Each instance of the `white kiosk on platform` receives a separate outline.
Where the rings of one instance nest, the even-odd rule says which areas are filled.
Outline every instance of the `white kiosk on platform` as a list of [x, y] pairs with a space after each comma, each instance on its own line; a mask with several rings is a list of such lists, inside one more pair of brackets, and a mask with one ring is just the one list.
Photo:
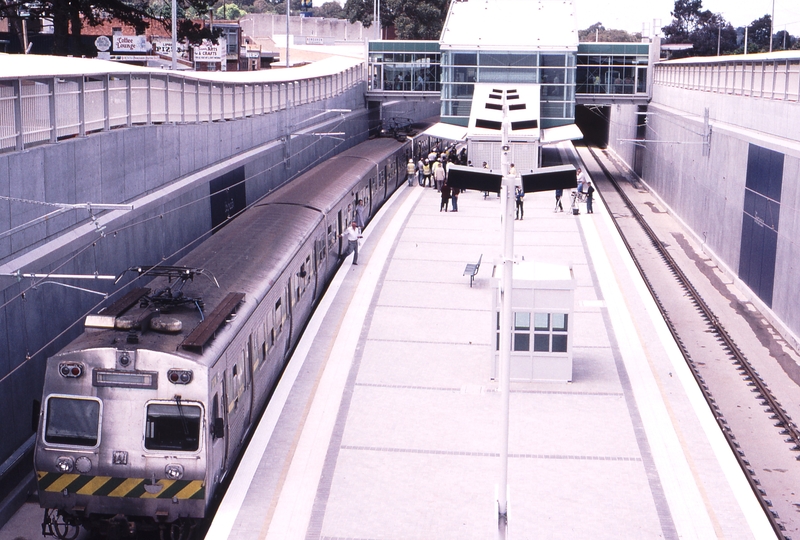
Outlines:
[[[573, 308], [575, 281], [572, 269], [567, 266], [525, 261], [514, 263], [513, 274], [511, 345], [509, 376], [512, 381], [572, 381], [572, 358], [571, 337], [573, 329]], [[498, 376], [500, 334], [500, 297], [499, 290], [502, 265], [495, 264], [492, 276], [492, 286], [497, 292], [493, 296], [494, 321], [491, 340], [495, 345], [492, 355], [493, 365], [493, 379]]]

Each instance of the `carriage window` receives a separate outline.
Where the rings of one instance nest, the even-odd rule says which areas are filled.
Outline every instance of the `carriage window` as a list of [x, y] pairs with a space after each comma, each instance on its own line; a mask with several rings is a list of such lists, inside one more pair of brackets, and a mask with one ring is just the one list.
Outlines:
[[60, 397], [51, 397], [47, 399], [46, 410], [46, 423], [44, 437], [46, 443], [92, 447], [98, 445], [101, 404], [99, 400], [78, 398]]
[[174, 402], [166, 403], [155, 403], [147, 405], [147, 411], [145, 441], [145, 448], [149, 450], [162, 450], [195, 451], [199, 448], [201, 417], [201, 410], [199, 406], [186, 404], [177, 398]]

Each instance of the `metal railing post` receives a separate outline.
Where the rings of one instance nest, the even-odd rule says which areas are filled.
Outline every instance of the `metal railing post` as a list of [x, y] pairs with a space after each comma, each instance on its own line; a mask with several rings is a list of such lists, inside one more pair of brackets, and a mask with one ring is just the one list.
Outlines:
[[104, 131], [109, 131], [111, 128], [110, 122], [111, 104], [110, 106], [111, 98], [110, 93], [111, 95], [110, 83], [111, 79], [110, 74], [106, 74], [104, 78], [104, 98], [103, 102], [104, 110]]
[[132, 115], [133, 111], [132, 104], [132, 81], [133, 79], [131, 74], [126, 75], [126, 127], [131, 127], [133, 123], [132, 120]]
[[16, 135], [16, 150], [21, 152], [24, 148], [23, 126], [22, 111], [22, 85], [20, 79], [15, 79], [12, 83], [15, 95], [14, 104], [14, 115]]
[[78, 80], [79, 92], [78, 106], [79, 112], [79, 137], [86, 137], [86, 106], [85, 102], [86, 98], [85, 89], [85, 76], [80, 76]]
[[48, 105], [49, 109], [50, 129], [50, 143], [56, 143], [58, 136], [57, 130], [58, 130], [56, 114], [56, 98], [57, 78], [54, 77], [48, 80], [49, 92]]
[[152, 77], [149, 73], [147, 76], [147, 90], [146, 94], [147, 98], [147, 116], [146, 125], [152, 125]]
[[170, 108], [170, 76], [168, 73], [165, 77], [165, 96], [164, 109], [165, 123], [171, 123]]

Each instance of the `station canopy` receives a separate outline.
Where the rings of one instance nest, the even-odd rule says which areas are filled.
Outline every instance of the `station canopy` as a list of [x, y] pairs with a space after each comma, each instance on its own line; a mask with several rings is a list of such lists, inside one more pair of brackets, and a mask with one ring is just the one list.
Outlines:
[[577, 51], [578, 37], [574, 0], [452, 0], [440, 42], [441, 49], [504, 51]]

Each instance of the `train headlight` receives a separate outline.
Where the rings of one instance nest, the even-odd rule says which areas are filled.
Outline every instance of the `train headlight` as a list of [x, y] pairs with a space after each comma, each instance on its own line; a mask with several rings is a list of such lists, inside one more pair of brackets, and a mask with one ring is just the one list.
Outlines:
[[90, 472], [92, 468], [92, 464], [90, 459], [85, 456], [80, 456], [75, 461], [75, 469], [80, 473], [85, 474]]
[[167, 478], [171, 480], [180, 480], [184, 474], [184, 470], [181, 464], [170, 464], [165, 467], [165, 473]]
[[59, 365], [59, 371], [62, 377], [69, 378], [78, 378], [82, 376], [84, 371], [83, 364], [72, 362], [61, 362]]
[[183, 385], [188, 384], [192, 381], [193, 377], [193, 372], [189, 370], [170, 369], [167, 373], [167, 377], [170, 382], [174, 384], [181, 384]]
[[75, 463], [72, 457], [68, 456], [62, 456], [57, 458], [56, 463], [56, 467], [60, 472], [65, 473], [70, 473], [74, 468]]

